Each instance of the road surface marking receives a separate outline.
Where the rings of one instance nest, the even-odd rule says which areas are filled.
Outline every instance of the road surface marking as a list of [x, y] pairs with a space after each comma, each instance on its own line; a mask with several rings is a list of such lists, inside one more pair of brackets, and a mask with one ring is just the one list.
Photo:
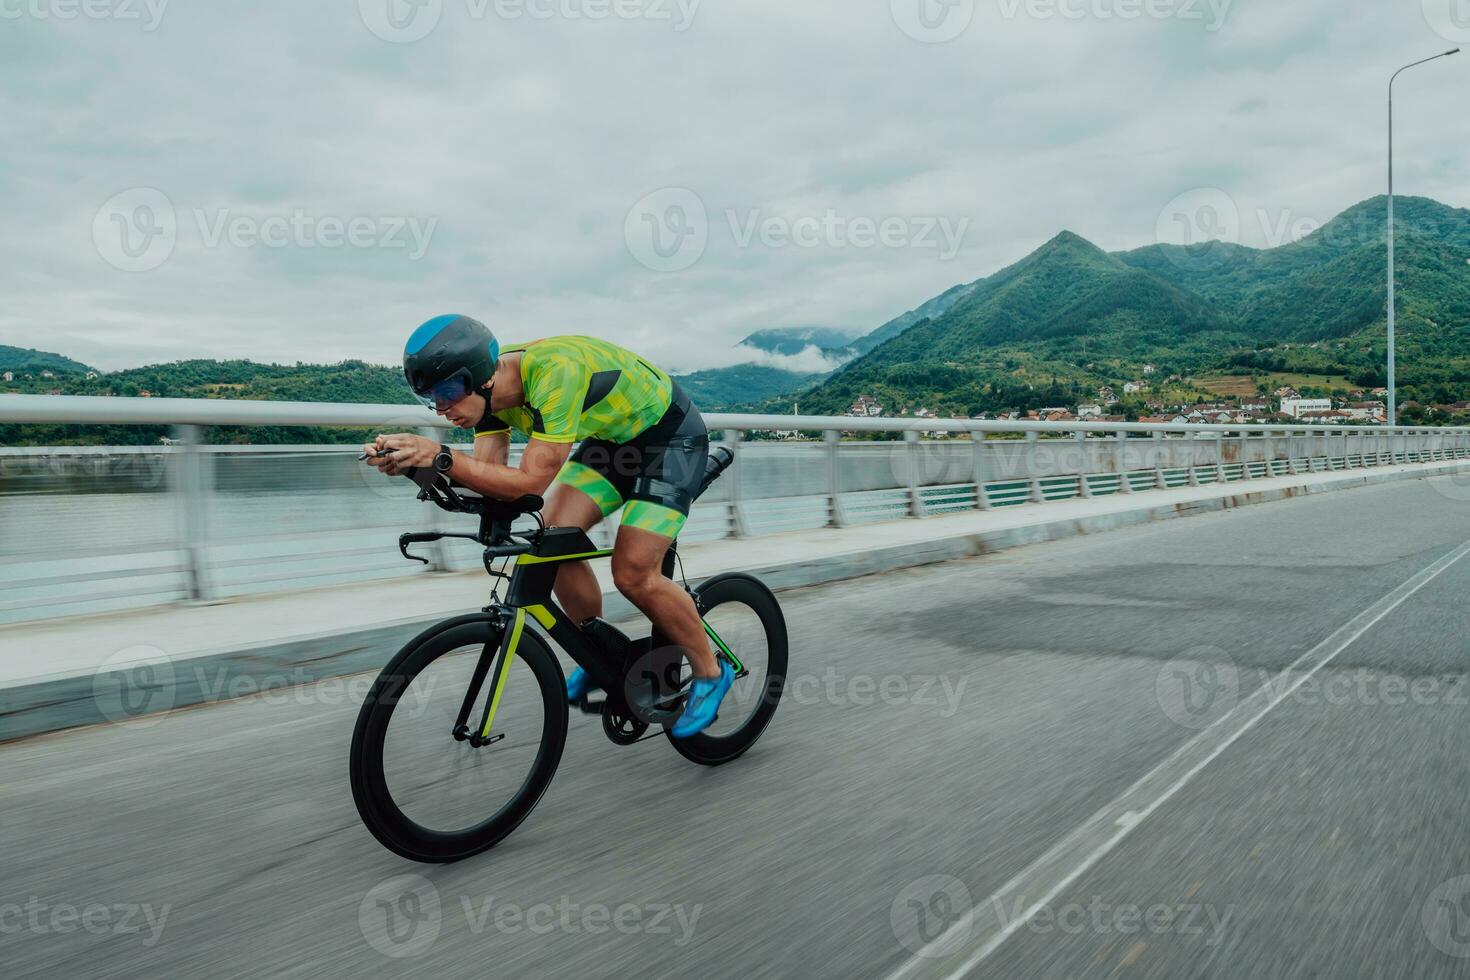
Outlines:
[[[1396, 608], [1470, 552], [1470, 541], [1466, 541], [1378, 600], [1268, 680], [1020, 872], [986, 900], [974, 906], [890, 975], [889, 980], [915, 976], [966, 977], [1037, 913], [1125, 839], [1151, 815], [1272, 710]], [[942, 952], [955, 945], [958, 932], [970, 934], [953, 952]]]

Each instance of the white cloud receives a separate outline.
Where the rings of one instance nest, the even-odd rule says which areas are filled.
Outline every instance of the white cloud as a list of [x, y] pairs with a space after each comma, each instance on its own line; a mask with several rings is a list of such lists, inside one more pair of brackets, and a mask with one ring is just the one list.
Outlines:
[[815, 345], [809, 345], [797, 354], [778, 354], [743, 345], [713, 350], [689, 363], [679, 362], [670, 362], [669, 369], [677, 373], [747, 364], [753, 364], [801, 373], [819, 373], [834, 370], [850, 358], [833, 357]]
[[[319, 4], [266, 0], [252, 5], [168, 4], [155, 31], [121, 20], [6, 19], [0, 35], [0, 186], [8, 207], [0, 248], [0, 342], [53, 349], [108, 368], [191, 355], [390, 362], [414, 324], [443, 310], [476, 313], [509, 339], [578, 331], [613, 338], [670, 365], [722, 364], [739, 338], [764, 327], [820, 322], [865, 332], [948, 287], [1006, 266], [1065, 226], [1109, 249], [1149, 244], [1164, 205], [1192, 188], [1221, 187], [1245, 214], [1322, 220], [1383, 188], [1383, 90], [1391, 69], [1448, 46], [1426, 23], [1419, 0], [1352, 6], [1326, 0], [1235, 0], [1218, 31], [1179, 19], [1043, 17], [981, 1], [967, 30], [947, 44], [921, 44], [902, 33], [885, 2], [757, 0], [698, 4], [687, 30], [649, 18], [474, 18], [474, 0], [442, 0], [442, 20], [417, 44], [390, 44], [366, 29], [354, 2]], [[1464, 205], [1470, 120], [1456, 104], [1470, 63], [1462, 56], [1402, 77], [1398, 90], [1399, 189]], [[194, 210], [438, 221], [422, 260], [385, 249], [205, 248], [190, 231]], [[726, 210], [866, 219], [944, 217], [970, 225], [953, 260], [917, 247], [741, 247], [724, 226]], [[99, 206], [132, 187], [157, 188], [179, 209], [181, 233], [173, 255], [153, 272], [122, 272], [100, 258], [90, 236]], [[624, 221], [635, 202], [662, 186], [695, 190], [709, 213], [707, 248], [684, 272], [657, 273], [638, 263], [624, 241]]]

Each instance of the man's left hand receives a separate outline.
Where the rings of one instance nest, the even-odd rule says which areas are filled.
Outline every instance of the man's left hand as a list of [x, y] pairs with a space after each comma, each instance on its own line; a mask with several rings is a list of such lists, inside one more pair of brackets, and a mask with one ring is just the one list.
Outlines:
[[369, 456], [369, 464], [377, 466], [387, 475], [399, 475], [409, 467], [430, 467], [440, 449], [440, 443], [416, 434], [402, 434], [379, 435], [373, 444], [376, 450], [392, 450], [391, 455], [381, 457]]

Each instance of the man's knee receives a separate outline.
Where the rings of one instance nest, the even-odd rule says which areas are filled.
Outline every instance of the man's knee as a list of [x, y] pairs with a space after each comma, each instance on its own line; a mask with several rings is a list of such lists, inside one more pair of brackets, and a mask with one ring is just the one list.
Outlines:
[[654, 593], [658, 587], [660, 575], [656, 569], [650, 569], [627, 563], [621, 563], [615, 560], [612, 569], [614, 584], [618, 591], [636, 605]]

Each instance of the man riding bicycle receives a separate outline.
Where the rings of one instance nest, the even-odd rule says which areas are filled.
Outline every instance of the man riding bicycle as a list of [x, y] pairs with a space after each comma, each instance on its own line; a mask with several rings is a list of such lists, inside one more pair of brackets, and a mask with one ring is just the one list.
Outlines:
[[[628, 350], [589, 336], [559, 336], [501, 348], [490, 330], [469, 316], [445, 315], [426, 321], [409, 337], [404, 354], [404, 373], [418, 400], [452, 423], [476, 433], [471, 456], [415, 434], [379, 435], [367, 449], [369, 462], [393, 476], [410, 467], [433, 467], [466, 488], [496, 499], [514, 500], [526, 494], [543, 495], [556, 484], [543, 515], [547, 525], [590, 529], [618, 508], [622, 511], [612, 558], [612, 578], [617, 589], [687, 656], [694, 674], [684, 712], [670, 731], [674, 737], [691, 737], [711, 725], [735, 677], [731, 666], [712, 655], [700, 616], [689, 594], [661, 572], [664, 555], [683, 526], [701, 482], [708, 451], [708, 434], [699, 412], [668, 375]], [[588, 563], [565, 563], [556, 575], [555, 596], [578, 623], [602, 615], [602, 591]], [[567, 681], [567, 698], [577, 702], [591, 689], [591, 678], [579, 666]], [[529, 438], [518, 467], [508, 466], [511, 429]]]

